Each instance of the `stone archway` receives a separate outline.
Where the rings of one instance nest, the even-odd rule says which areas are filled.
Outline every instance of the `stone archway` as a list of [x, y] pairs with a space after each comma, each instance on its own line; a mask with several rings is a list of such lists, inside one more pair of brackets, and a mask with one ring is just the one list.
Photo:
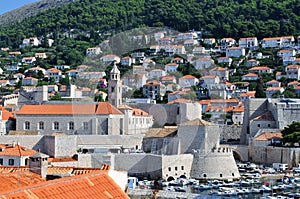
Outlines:
[[170, 176], [167, 178], [167, 180], [168, 182], [176, 179], [173, 178], [175, 177]]
[[233, 153], [234, 159], [238, 162], [243, 162], [244, 160], [242, 156], [238, 151], [234, 150], [233, 149]]
[[188, 178], [184, 175], [182, 175], [178, 178], [182, 178], [185, 179]]

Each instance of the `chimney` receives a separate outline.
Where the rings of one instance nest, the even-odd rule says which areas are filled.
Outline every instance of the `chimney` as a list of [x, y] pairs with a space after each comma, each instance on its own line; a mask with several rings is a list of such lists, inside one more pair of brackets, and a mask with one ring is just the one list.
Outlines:
[[37, 153], [29, 157], [29, 169], [30, 171], [39, 175], [43, 178], [46, 178], [48, 171], [48, 160], [49, 156], [45, 154], [41, 153]]
[[12, 143], [12, 147], [15, 148], [16, 144], [14, 140]]

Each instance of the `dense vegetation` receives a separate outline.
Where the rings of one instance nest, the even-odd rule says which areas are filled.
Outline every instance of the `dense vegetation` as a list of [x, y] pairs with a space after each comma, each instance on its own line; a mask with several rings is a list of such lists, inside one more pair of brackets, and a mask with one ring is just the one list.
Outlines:
[[282, 130], [283, 138], [283, 142], [286, 143], [300, 143], [300, 122], [293, 122], [293, 123], [289, 125]]
[[0, 28], [0, 47], [5, 46], [11, 46], [16, 47], [24, 37], [33, 36], [47, 36], [48, 33], [57, 34], [62, 31], [69, 31], [73, 29], [79, 30], [90, 31], [91, 35], [88, 42], [99, 42], [101, 39], [98, 33], [103, 33], [127, 30], [133, 28], [144, 26], [167, 26], [175, 29], [179, 31], [187, 31], [191, 29], [200, 30], [207, 36], [241, 38], [239, 37], [256, 36], [259, 38], [283, 35], [297, 35], [300, 31], [300, 5], [297, 0], [280, 0], [276, 1], [266, 0], [230, 0], [226, 1], [218, 0], [169, 0], [165, 1], [161, 0], [134, 0], [130, 1], [124, 0], [113, 1], [95, 0], [82, 0], [77, 2], [72, 3], [41, 13], [37, 16], [28, 18], [23, 21], [7, 27]]

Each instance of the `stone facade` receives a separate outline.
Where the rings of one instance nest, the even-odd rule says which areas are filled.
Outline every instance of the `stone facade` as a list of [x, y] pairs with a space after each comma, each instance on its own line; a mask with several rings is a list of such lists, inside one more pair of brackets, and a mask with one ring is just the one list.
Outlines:
[[155, 120], [155, 125], [162, 126], [166, 124], [178, 124], [191, 120], [198, 118], [201, 118], [201, 107], [199, 103], [195, 102], [196, 103], [185, 103], [163, 104], [130, 104], [131, 107], [135, 107], [141, 109], [146, 112], [153, 116], [154, 122]]

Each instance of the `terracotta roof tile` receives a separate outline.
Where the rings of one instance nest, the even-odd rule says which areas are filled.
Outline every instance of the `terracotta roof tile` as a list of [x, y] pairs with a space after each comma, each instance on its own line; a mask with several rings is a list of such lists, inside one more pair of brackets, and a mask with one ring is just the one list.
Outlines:
[[196, 77], [191, 75], [186, 75], [182, 77], [180, 78], [182, 79], [196, 79]]
[[269, 111], [264, 112], [262, 115], [255, 117], [257, 118], [251, 119], [254, 121], [275, 121], [275, 120], [271, 112]]
[[69, 177], [62, 178], [50, 181], [40, 183], [28, 186], [7, 191], [8, 192], [2, 192], [2, 198], [10, 199], [15, 198], [59, 198], [70, 199], [75, 197], [78, 198], [85, 198], [90, 199], [94, 198], [109, 199], [113, 198], [118, 199], [129, 199], [129, 198], [114, 181], [110, 178], [106, 172], [97, 172], [84, 175]]
[[266, 66], [260, 66], [258, 67], [254, 67], [249, 69], [249, 71], [256, 70], [268, 70], [272, 69]]
[[199, 119], [196, 119], [182, 123], [181, 125], [184, 126], [216, 126], [216, 124], [211, 123], [202, 119], [198, 118]]
[[281, 132], [265, 132], [254, 138], [255, 141], [265, 141], [273, 139], [282, 139], [283, 137]]
[[178, 98], [180, 99], [176, 99], [167, 103], [168, 104], [182, 103], [190, 103], [193, 101], [191, 100], [186, 99]]
[[29, 149], [23, 146], [21, 146], [17, 144], [13, 145], [13, 144], [8, 145], [2, 144], [0, 144], [0, 156], [29, 156], [34, 154], [37, 153], [35, 150]]
[[115, 114], [122, 114], [119, 110], [109, 103], [107, 102], [100, 102], [97, 104], [53, 104], [31, 105], [26, 105], [22, 106], [20, 110], [17, 113], [17, 115], [83, 115], [88, 114], [86, 115], [96, 114], [100, 115]]

